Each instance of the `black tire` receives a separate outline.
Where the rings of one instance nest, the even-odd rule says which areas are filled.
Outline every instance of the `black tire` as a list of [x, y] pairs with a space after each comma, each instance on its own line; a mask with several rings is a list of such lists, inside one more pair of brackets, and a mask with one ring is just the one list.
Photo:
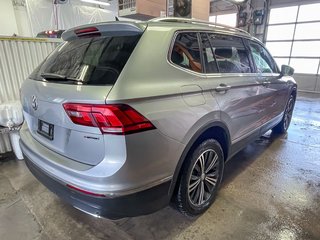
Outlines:
[[295, 103], [295, 98], [293, 94], [291, 94], [287, 103], [285, 111], [282, 119], [280, 123], [275, 126], [272, 130], [273, 132], [278, 134], [282, 134], [286, 133], [290, 125], [291, 120]]
[[[182, 213], [187, 216], [193, 217], [201, 214], [209, 208], [214, 201], [222, 179], [224, 167], [224, 158], [223, 151], [219, 143], [213, 139], [207, 139], [198, 146], [194, 150], [185, 161], [182, 170], [175, 201], [177, 209]], [[204, 169], [200, 167], [204, 165]], [[199, 181], [199, 184], [195, 183]], [[204, 164], [200, 165], [204, 162]]]

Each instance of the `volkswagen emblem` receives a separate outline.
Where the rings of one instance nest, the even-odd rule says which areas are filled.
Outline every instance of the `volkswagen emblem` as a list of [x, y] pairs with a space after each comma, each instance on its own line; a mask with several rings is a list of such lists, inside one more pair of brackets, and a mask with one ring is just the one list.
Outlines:
[[35, 110], [37, 110], [38, 106], [38, 101], [36, 96], [34, 94], [32, 97], [32, 108]]

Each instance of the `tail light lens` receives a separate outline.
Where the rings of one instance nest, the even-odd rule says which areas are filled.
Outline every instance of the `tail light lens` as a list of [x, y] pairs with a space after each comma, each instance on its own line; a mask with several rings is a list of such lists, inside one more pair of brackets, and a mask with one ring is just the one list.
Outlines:
[[154, 129], [155, 129], [154, 125], [147, 119], [131, 107], [127, 105], [121, 104], [103, 105], [87, 104], [69, 103], [65, 103], [63, 106], [68, 116], [69, 116], [73, 123], [80, 125], [95, 127], [99, 128], [103, 134], [111, 134], [122, 135]]

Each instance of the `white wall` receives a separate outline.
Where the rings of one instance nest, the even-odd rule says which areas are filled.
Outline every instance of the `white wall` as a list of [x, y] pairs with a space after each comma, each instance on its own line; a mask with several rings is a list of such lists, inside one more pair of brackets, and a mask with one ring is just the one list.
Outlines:
[[302, 74], [296, 73], [298, 74], [294, 74], [294, 78], [296, 81], [298, 85], [298, 90], [301, 91], [316, 92], [320, 93], [320, 76], [318, 75], [306, 74]]
[[6, 35], [10, 36], [14, 34], [14, 33], [18, 34], [18, 30], [15, 16], [14, 11], [13, 5], [11, 0], [0, 0], [0, 35]]
[[[17, 1], [17, 6], [13, 6], [12, 0], [0, 0], [0, 35], [9, 36], [15, 34], [26, 37], [34, 37], [41, 31], [57, 29], [67, 29], [76, 26], [92, 23], [114, 20], [118, 13], [118, 1], [114, 0], [109, 2], [111, 5], [103, 8], [98, 8], [97, 5], [87, 4], [78, 0], [71, 0], [66, 4], [53, 5], [52, 0], [25, 0], [26, 6]], [[55, 7], [58, 13], [55, 15], [53, 10]]]
[[[118, 1], [114, 0], [110, 2], [111, 5], [106, 7], [103, 9], [96, 7], [93, 5], [84, 3], [79, 0], [69, 0], [68, 4], [63, 4], [53, 5], [52, 1], [44, 0], [26, 0], [27, 12], [30, 20], [32, 33], [33, 36], [42, 31], [48, 30], [59, 29], [65, 30], [73, 27], [85, 24], [107, 21], [114, 20], [118, 13]], [[54, 9], [57, 11], [55, 15]]]
[[[0, 104], [9, 102], [19, 100], [19, 90], [22, 82], [47, 55], [55, 49], [55, 48], [61, 41], [56, 39], [44, 40], [23, 39], [21, 38], [16, 39], [3, 37], [0, 43]], [[8, 134], [0, 134], [0, 153], [11, 151], [11, 147]]]
[[14, 6], [14, 10], [16, 21], [17, 26], [18, 30], [18, 35], [21, 36], [28, 37], [32, 37], [32, 35], [30, 23], [28, 16], [26, 7], [24, 6]]

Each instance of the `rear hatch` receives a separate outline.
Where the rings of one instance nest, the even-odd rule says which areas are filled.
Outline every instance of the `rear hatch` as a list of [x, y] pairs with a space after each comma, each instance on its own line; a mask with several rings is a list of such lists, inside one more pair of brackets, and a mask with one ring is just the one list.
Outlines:
[[64, 41], [44, 62], [40, 64], [23, 84], [21, 88], [21, 98], [25, 119], [31, 134], [38, 141], [50, 149], [66, 157], [87, 164], [96, 165], [105, 157], [105, 144], [103, 135], [98, 127], [75, 124], [70, 119], [64, 108], [63, 103], [105, 104], [106, 97], [112, 88], [138, 42], [145, 28], [144, 26], [131, 23], [107, 23], [93, 26], [87, 26], [66, 31], [63, 35]]

